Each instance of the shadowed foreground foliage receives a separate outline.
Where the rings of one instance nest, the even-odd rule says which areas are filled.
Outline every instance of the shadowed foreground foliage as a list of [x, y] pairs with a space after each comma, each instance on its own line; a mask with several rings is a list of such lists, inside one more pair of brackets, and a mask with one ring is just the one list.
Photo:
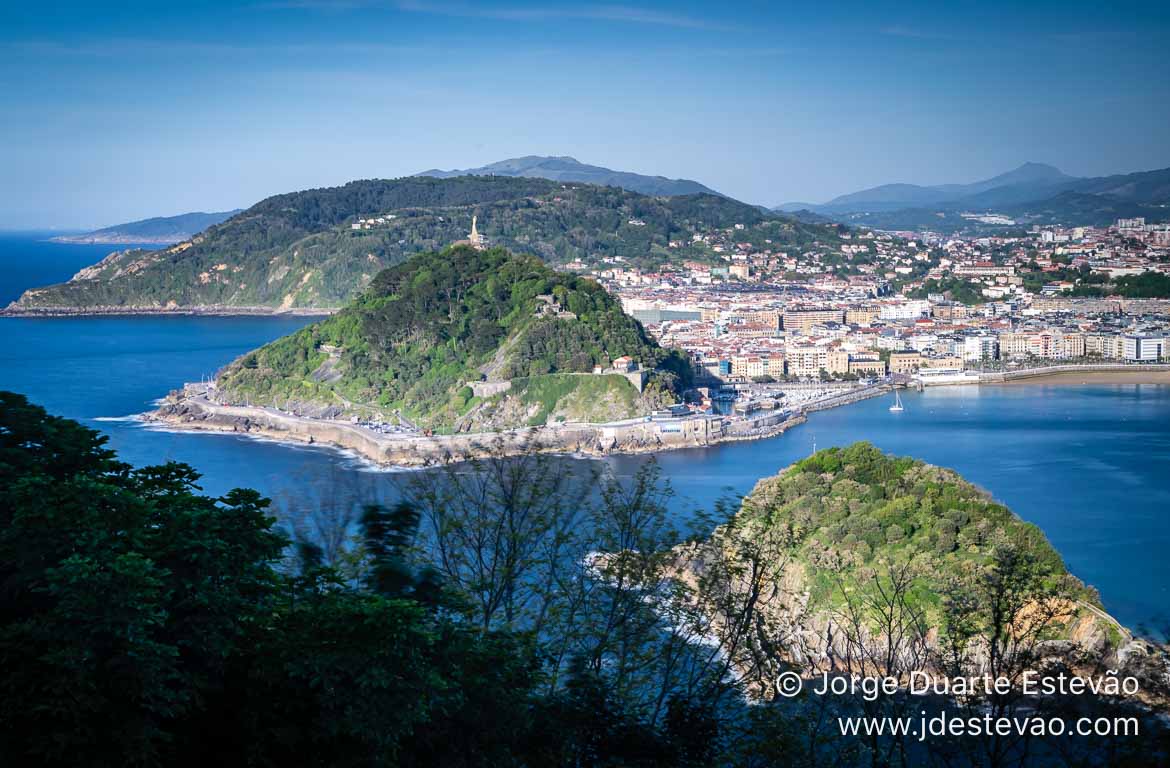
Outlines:
[[[200, 494], [192, 468], [176, 463], [136, 469], [117, 460], [98, 433], [32, 405], [21, 395], [0, 392], [0, 766], [415, 766], [636, 767], [1157, 765], [1166, 761], [1165, 730], [1131, 702], [1089, 699], [1036, 702], [1012, 695], [940, 704], [958, 715], [1142, 715], [1141, 739], [1042, 740], [1015, 738], [912, 739], [841, 737], [838, 715], [903, 716], [930, 704], [901, 690], [881, 697], [773, 697], [768, 677], [816, 658], [809, 618], [836, 629], [840, 673], [934, 668], [962, 677], [983, 669], [1011, 677], [1047, 658], [1045, 642], [1063, 612], [1041, 617], [1036, 605], [1094, 597], [1070, 579], [1043, 537], [948, 471], [884, 455], [868, 444], [823, 451], [764, 484], [722, 526], [701, 520], [707, 544], [685, 539], [669, 524], [669, 495], [650, 468], [631, 479], [573, 475], [545, 453], [489, 456], [410, 476], [399, 504], [371, 506], [332, 492], [320, 497], [328, 512], [287, 540], [257, 492], [237, 489], [217, 499]], [[804, 614], [778, 610], [789, 587], [800, 593]], [[788, 576], [807, 565], [812, 584], [794, 584]], [[1020, 631], [1021, 614], [1035, 631]]]
[[409, 507], [367, 509], [363, 516], [359, 578], [342, 578], [311, 544], [298, 547], [296, 569], [277, 568], [288, 543], [266, 513], [267, 501], [253, 491], [237, 490], [217, 499], [198, 494], [195, 471], [178, 463], [133, 470], [102, 445], [106, 439], [74, 422], [50, 416], [18, 394], [0, 394], [0, 765], [370, 765], [435, 766], [686, 765], [687, 734], [670, 731], [693, 720], [681, 704], [661, 728], [626, 714], [600, 678], [583, 670], [554, 694], [545, 693], [540, 655], [528, 634], [483, 629], [463, 621], [432, 570], [412, 566], [404, 552], [419, 518]]

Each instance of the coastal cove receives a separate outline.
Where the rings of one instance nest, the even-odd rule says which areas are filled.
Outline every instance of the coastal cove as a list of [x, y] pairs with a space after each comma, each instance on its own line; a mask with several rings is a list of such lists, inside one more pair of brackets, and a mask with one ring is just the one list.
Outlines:
[[[883, 396], [809, 415], [809, 420], [774, 438], [663, 452], [653, 457], [676, 492], [675, 504], [679, 515], [749, 492], [757, 481], [820, 448], [867, 439], [885, 450], [956, 469], [1045, 532], [1075, 574], [1100, 591], [1107, 610], [1128, 626], [1154, 625], [1170, 613], [1170, 565], [1161, 555], [1170, 544], [1170, 526], [1164, 516], [1170, 496], [1162, 481], [1170, 470], [1170, 387], [1155, 384], [1097, 383], [1088, 385], [1039, 379], [1027, 385], [942, 387], [903, 393], [906, 412], [892, 415]], [[309, 322], [309, 318], [227, 317], [102, 318], [0, 319], [8, 343], [0, 353], [0, 388], [20, 392], [51, 410], [105, 432], [122, 458], [135, 464], [183, 460], [203, 473], [202, 487], [213, 494], [246, 485], [278, 500], [297, 493], [297, 485], [326, 476], [365, 496], [394, 497], [396, 471], [380, 471], [350, 454], [322, 446], [288, 444], [242, 436], [150, 429], [134, 418], [180, 382], [203, 379], [241, 353]], [[649, 457], [629, 455], [564, 461], [603, 461], [618, 475], [630, 475]]]
[[[1156, 626], [1170, 614], [1170, 565], [1162, 556], [1170, 542], [1170, 524], [1164, 516], [1170, 497], [1163, 480], [1170, 475], [1170, 386], [1156, 384], [1072, 376], [992, 386], [941, 387], [903, 394], [906, 411], [893, 415], [884, 396], [813, 414], [778, 437], [660, 453], [654, 457], [677, 493], [675, 506], [679, 516], [750, 491], [757, 481], [818, 449], [867, 439], [884, 450], [953, 468], [984, 488], [1028, 522], [1039, 525], [1076, 575], [1099, 590], [1106, 609], [1129, 627]], [[239, 355], [313, 321], [307, 317], [162, 317], [0, 318], [6, 343], [0, 351], [0, 388], [19, 392], [52, 411], [103, 431], [123, 459], [137, 465], [175, 460], [189, 463], [204, 475], [202, 485], [208, 493], [223, 493], [235, 486], [254, 487], [280, 503], [317, 478], [328, 477], [362, 495], [394, 497], [397, 472], [380, 471], [351, 455], [322, 446], [285, 444], [242, 436], [201, 434], [144, 427], [134, 416], [152, 409], [154, 401], [186, 381], [200, 381]], [[25, 242], [22, 250], [0, 254], [5, 290], [21, 289], [11, 262], [35, 257], [66, 276], [76, 268], [67, 261], [93, 262], [92, 247]], [[589, 459], [565, 457], [565, 462], [602, 461], [618, 475], [630, 476], [649, 456], [629, 455]]]
[[752, 3], [308, 0], [212, 3], [13, 5], [0, 14], [0, 54], [8, 80], [0, 271], [0, 768], [200, 768], [217, 765], [384, 768], [1170, 768], [1170, 138], [1166, 34], [1170, 5], [871, 3], [841, 8]]

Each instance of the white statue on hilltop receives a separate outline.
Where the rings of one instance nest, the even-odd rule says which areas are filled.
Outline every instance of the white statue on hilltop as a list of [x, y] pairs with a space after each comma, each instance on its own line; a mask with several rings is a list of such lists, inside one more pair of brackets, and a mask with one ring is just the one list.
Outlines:
[[473, 215], [471, 231], [468, 240], [471, 245], [476, 248], [482, 248], [485, 244], [483, 236], [478, 233], [477, 226], [477, 216]]

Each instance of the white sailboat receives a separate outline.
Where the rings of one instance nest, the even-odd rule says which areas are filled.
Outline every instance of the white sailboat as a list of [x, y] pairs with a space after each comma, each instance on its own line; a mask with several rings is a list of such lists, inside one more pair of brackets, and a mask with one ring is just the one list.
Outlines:
[[900, 399], [899, 393], [895, 390], [895, 401], [894, 405], [890, 406], [889, 411], [894, 412], [902, 412], [904, 408]]

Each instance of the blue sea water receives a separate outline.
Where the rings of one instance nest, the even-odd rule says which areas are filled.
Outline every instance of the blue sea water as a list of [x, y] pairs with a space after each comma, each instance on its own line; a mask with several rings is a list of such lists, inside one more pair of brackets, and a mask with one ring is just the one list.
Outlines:
[[28, 288], [66, 281], [81, 268], [94, 264], [114, 251], [132, 249], [135, 245], [69, 245], [50, 242], [49, 238], [58, 233], [44, 232], [14, 232], [0, 231], [0, 308], [18, 298], [22, 292]]
[[[1129, 626], [1152, 625], [1170, 617], [1170, 487], [1170, 386], [1135, 384], [1083, 385], [1032, 384], [1015, 386], [938, 388], [904, 396], [905, 412], [890, 414], [886, 399], [874, 399], [813, 415], [809, 422], [773, 439], [660, 454], [656, 460], [676, 491], [677, 514], [711, 506], [719, 497], [747, 493], [758, 480], [819, 448], [868, 439], [883, 449], [956, 469], [1045, 532], [1075, 574], [1100, 590], [1106, 608]], [[304, 318], [107, 317], [48, 319], [0, 318], [0, 389], [20, 392], [52, 411], [103, 431], [122, 458], [137, 465], [178, 459], [203, 472], [203, 488], [217, 494], [237, 486], [254, 487], [278, 500], [302, 493], [308, 479], [326, 476], [350, 484], [361, 494], [394, 495], [397, 473], [375, 471], [351, 457], [324, 447], [291, 446], [236, 436], [157, 431], [128, 418], [150, 408], [152, 401], [185, 382], [209, 375], [241, 353], [311, 322]], [[29, 286], [60, 280], [104, 255], [110, 248], [48, 244], [29, 235], [0, 237], [0, 300], [12, 299]], [[646, 456], [606, 459], [618, 475], [633, 474]]]

